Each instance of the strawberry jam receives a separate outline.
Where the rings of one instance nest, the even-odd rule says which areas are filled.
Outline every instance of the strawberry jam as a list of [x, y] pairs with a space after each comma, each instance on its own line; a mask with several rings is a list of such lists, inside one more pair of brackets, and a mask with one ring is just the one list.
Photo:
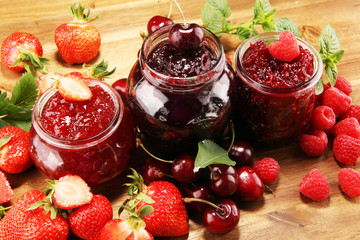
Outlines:
[[317, 51], [308, 43], [301, 39], [297, 39], [301, 54], [290, 62], [283, 62], [272, 57], [267, 48], [266, 42], [277, 40], [280, 34], [276, 33], [265, 33], [250, 38], [242, 43], [238, 48], [235, 55], [235, 67], [240, 79], [238, 83], [238, 103], [237, 107], [234, 111], [236, 120], [235, 125], [242, 128], [255, 141], [266, 144], [271, 144], [282, 143], [300, 134], [308, 124], [314, 108], [315, 94], [315, 85], [320, 78], [322, 73], [322, 61]]
[[67, 174], [73, 174], [78, 175], [84, 179], [89, 185], [95, 185], [113, 178], [122, 172], [125, 168], [131, 152], [135, 145], [135, 134], [133, 121], [129, 111], [123, 104], [119, 96], [114, 89], [102, 82], [93, 80], [89, 85], [93, 95], [91, 99], [86, 101], [70, 101], [65, 99], [59, 94], [57, 90], [48, 90], [41, 96], [35, 105], [33, 112], [33, 125], [30, 131], [31, 135], [30, 154], [37, 168], [46, 176], [52, 178], [57, 179]]

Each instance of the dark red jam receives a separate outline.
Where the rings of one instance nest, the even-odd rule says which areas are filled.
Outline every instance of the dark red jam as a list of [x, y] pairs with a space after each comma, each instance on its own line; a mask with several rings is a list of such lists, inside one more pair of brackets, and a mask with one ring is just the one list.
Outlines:
[[199, 49], [189, 50], [180, 51], [174, 47], [167, 41], [160, 43], [147, 57], [147, 62], [152, 69], [167, 76], [176, 77], [190, 77], [200, 75], [208, 71], [216, 64], [217, 60], [215, 54], [207, 48], [208, 47], [203, 46]]
[[109, 93], [106, 92], [100, 85], [90, 86], [93, 95], [91, 99], [86, 101], [70, 101], [65, 99], [57, 92], [49, 99], [41, 113], [40, 123], [45, 131], [54, 137], [67, 140], [76, 140], [85, 139], [96, 135], [109, 126], [114, 116], [114, 103]]
[[284, 62], [277, 59], [272, 56], [269, 51], [265, 41], [261, 40], [254, 43], [251, 43], [249, 49], [245, 53], [243, 59], [243, 66], [249, 76], [254, 80], [264, 85], [275, 88], [288, 88], [298, 86], [304, 83], [312, 77], [314, 71], [313, 62], [313, 56], [308, 49], [305, 49], [301, 46], [299, 46], [300, 52], [299, 56], [290, 62]]

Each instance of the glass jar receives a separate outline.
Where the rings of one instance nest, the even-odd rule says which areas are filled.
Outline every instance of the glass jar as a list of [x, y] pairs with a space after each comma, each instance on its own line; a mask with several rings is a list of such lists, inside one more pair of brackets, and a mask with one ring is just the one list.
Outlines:
[[168, 35], [171, 25], [159, 29], [150, 35], [144, 42], [139, 55], [139, 59], [135, 64], [129, 76], [127, 103], [137, 125], [144, 137], [146, 147], [159, 153], [176, 153], [186, 151], [191, 151], [197, 148], [197, 142], [204, 139], [221, 139], [231, 117], [231, 110], [235, 95], [235, 79], [236, 75], [231, 66], [227, 63], [222, 45], [219, 39], [209, 31], [203, 28], [205, 35], [204, 45], [216, 56], [216, 63], [207, 71], [199, 75], [188, 77], [172, 77], [159, 72], [148, 64], [148, 55], [162, 43], [169, 40]]
[[287, 87], [283, 88], [277, 87], [270, 87], [260, 83], [250, 77], [244, 66], [243, 60], [244, 56], [250, 48], [251, 45], [258, 41], [262, 40], [266, 43], [278, 40], [280, 33], [265, 33], [254, 36], [242, 42], [235, 52], [235, 66], [237, 74], [240, 78], [237, 89], [239, 100], [234, 112], [238, 114], [235, 117], [235, 126], [240, 126], [254, 141], [268, 145], [279, 144], [291, 139], [300, 134], [307, 127], [314, 109], [315, 97], [315, 85], [320, 79], [323, 69], [322, 61], [320, 56], [316, 49], [303, 39], [297, 38], [298, 44], [304, 49], [308, 49], [313, 56], [313, 73], [310, 79], [299, 85], [292, 87]]
[[[109, 102], [113, 101], [114, 111], [109, 124], [103, 127], [104, 129], [92, 136], [71, 140], [51, 134], [44, 126], [42, 118], [47, 114], [47, 104], [50, 100], [58, 91], [57, 89], [50, 89], [40, 96], [33, 109], [33, 124], [30, 132], [31, 136], [30, 145], [30, 155], [39, 171], [46, 176], [54, 179], [58, 179], [67, 174], [80, 175], [89, 185], [95, 185], [104, 182], [113, 178], [122, 172], [125, 168], [130, 155], [131, 150], [135, 147], [135, 133], [133, 120], [129, 111], [124, 105], [119, 95], [115, 90], [105, 83], [97, 80], [93, 80], [87, 85], [91, 86], [100, 86], [103, 90], [99, 97], [93, 95], [91, 103], [77, 103], [84, 104], [84, 108], [89, 109], [89, 106], [100, 99], [102, 95], [109, 94]], [[66, 114], [60, 105], [59, 110], [56, 115]], [[60, 104], [73, 104], [60, 98]], [[94, 123], [98, 119], [93, 119], [89, 128], [90, 130]], [[86, 112], [86, 114], [94, 115], [94, 112]], [[56, 121], [54, 121], [54, 127], [58, 127]], [[64, 118], [69, 120], [72, 116], [68, 116]], [[95, 111], [101, 111], [98, 107]], [[82, 131], [89, 132], [89, 130], [83, 130]]]

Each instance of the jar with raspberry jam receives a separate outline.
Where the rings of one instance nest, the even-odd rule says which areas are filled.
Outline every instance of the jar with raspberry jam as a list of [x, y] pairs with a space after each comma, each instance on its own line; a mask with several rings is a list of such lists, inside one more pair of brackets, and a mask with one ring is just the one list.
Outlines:
[[170, 25], [161, 28], [150, 35], [144, 42], [139, 55], [139, 59], [135, 64], [129, 76], [129, 85], [127, 97], [127, 102], [137, 125], [144, 137], [144, 145], [153, 151], [166, 154], [193, 150], [197, 148], [197, 142], [204, 139], [221, 139], [231, 117], [231, 110], [235, 95], [235, 73], [230, 65], [226, 61], [223, 47], [219, 39], [209, 31], [196, 25], [205, 35], [199, 46], [182, 49], [182, 45], [174, 47], [168, 33], [174, 25]]
[[314, 47], [304, 40], [299, 38], [296, 39], [299, 46], [300, 54], [296, 58], [289, 62], [284, 62], [275, 58], [269, 53], [268, 44], [277, 41], [280, 33], [263, 33], [250, 38], [240, 44], [235, 54], [235, 65], [237, 74], [240, 78], [237, 89], [238, 95], [238, 103], [235, 110], [235, 125], [240, 127], [255, 141], [267, 145], [272, 145], [286, 142], [298, 135], [307, 127], [314, 109], [315, 97], [315, 85], [320, 79], [323, 70], [321, 57]]
[[121, 173], [125, 168], [130, 155], [131, 150], [135, 147], [135, 133], [133, 120], [129, 111], [124, 105], [119, 95], [115, 90], [105, 83], [97, 80], [92, 80], [88, 84], [92, 93], [91, 99], [84, 101], [75, 101], [64, 99], [57, 89], [50, 89], [41, 95], [34, 107], [33, 112], [33, 124], [31, 129], [30, 154], [36, 166], [42, 174], [50, 178], [57, 179], [67, 174], [80, 175], [89, 185], [97, 185], [113, 178]]

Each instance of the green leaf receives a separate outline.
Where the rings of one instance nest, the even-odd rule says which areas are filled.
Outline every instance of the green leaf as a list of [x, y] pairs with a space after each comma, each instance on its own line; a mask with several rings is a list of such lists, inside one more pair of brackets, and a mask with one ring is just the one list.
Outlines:
[[231, 13], [231, 11], [228, 2], [225, 0], [206, 0], [208, 4], [212, 7], [213, 11], [217, 12], [219, 14], [225, 18], [226, 18], [230, 17]]
[[340, 50], [340, 41], [335, 30], [334, 29], [329, 23], [323, 30], [319, 38], [319, 44], [320, 48], [319, 53], [324, 56], [326, 57], [331, 55], [335, 53]]
[[322, 79], [318, 79], [320, 80], [316, 83], [315, 88], [315, 94], [318, 95], [319, 95], [323, 92], [324, 88]]
[[332, 87], [333, 86], [335, 85], [338, 73], [338, 71], [336, 65], [333, 66], [335, 67], [332, 67], [328, 65], [326, 65], [325, 68], [325, 73]]
[[334, 64], [338, 64], [342, 58], [344, 54], [344, 50], [340, 50], [338, 51], [333, 54], [327, 57], [331, 59]]
[[12, 92], [11, 103], [20, 107], [25, 108], [32, 109], [33, 105], [34, 105], [38, 95], [38, 90], [36, 81], [34, 77], [29, 73], [25, 73], [15, 85]]
[[154, 208], [150, 205], [146, 205], [142, 207], [139, 212], [138, 217], [141, 218], [142, 218], [150, 214], [154, 211]]
[[156, 202], [150, 197], [141, 192], [135, 197], [138, 199], [145, 202], [146, 203], [151, 204]]
[[228, 152], [222, 148], [212, 141], [210, 140], [205, 140], [203, 141], [198, 143], [198, 152], [195, 161], [195, 168], [203, 168], [208, 166], [212, 164], [225, 164], [234, 166], [237, 163], [233, 161], [228, 157]]
[[209, 3], [206, 3], [203, 7], [201, 11], [202, 21], [205, 27], [206, 28], [211, 31], [215, 33], [216, 35], [220, 37], [222, 35], [223, 29], [224, 21], [226, 21], [224, 17], [215, 11], [213, 11], [213, 9]]
[[0, 119], [0, 129], [3, 123], [4, 124], [5, 124], [17, 127], [29, 132], [31, 128], [32, 124], [32, 121], [30, 120], [17, 120], [9, 119], [6, 117], [2, 119]]
[[265, 18], [266, 15], [271, 12], [271, 8], [270, 3], [268, 0], [256, 0], [255, 4], [253, 6], [254, 18], [254, 22], [262, 24], [260, 23], [264, 22]]
[[0, 148], [8, 143], [14, 135], [11, 135], [7, 136], [0, 138]]
[[291, 31], [294, 35], [300, 38], [302, 38], [302, 35], [298, 27], [291, 19], [285, 17], [281, 17], [283, 18], [276, 19], [274, 24], [275, 26], [276, 31], [281, 32], [287, 30]]
[[41, 201], [38, 201], [30, 205], [31, 206], [27, 209], [29, 210], [33, 210], [37, 208], [46, 204], [48, 204], [48, 202], [44, 200], [39, 200]]
[[7, 122], [2, 119], [0, 119], [0, 129], [6, 126], [10, 126], [11, 124]]

